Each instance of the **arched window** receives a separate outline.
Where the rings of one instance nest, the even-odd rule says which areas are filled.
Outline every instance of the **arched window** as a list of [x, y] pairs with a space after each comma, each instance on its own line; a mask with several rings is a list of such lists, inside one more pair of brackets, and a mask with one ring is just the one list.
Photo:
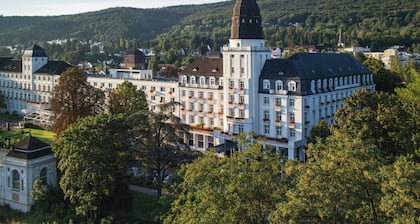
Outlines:
[[187, 82], [187, 76], [183, 75], [185, 76], [182, 76], [181, 81], [182, 84], [186, 84]]
[[209, 81], [210, 79], [210, 84], [211, 86], [215, 86], [216, 82], [216, 79], [214, 77], [210, 77]]
[[270, 89], [270, 81], [268, 80], [263, 80], [263, 89]]
[[205, 85], [206, 83], [206, 78], [204, 77], [200, 77], [199, 81], [200, 83], [200, 85]]
[[283, 82], [281, 80], [277, 80], [275, 83], [276, 92], [277, 91], [279, 91], [283, 89]]
[[44, 185], [47, 185], [48, 184], [47, 180], [48, 182], [47, 175], [47, 168], [42, 168], [44, 169], [41, 169], [40, 175], [40, 179]]
[[296, 91], [296, 82], [294, 81], [290, 81], [288, 84], [288, 90], [291, 91]]
[[18, 171], [17, 170], [13, 170], [12, 175], [12, 189], [17, 190], [21, 189], [20, 188], [20, 176]]
[[340, 77], [339, 81], [339, 85], [342, 86], [343, 84], [343, 77]]
[[315, 93], [316, 92], [315, 87], [315, 80], [312, 80], [311, 83], [311, 92]]
[[321, 89], [321, 80], [317, 80], [317, 89]]
[[346, 77], [348, 76], [344, 77], [344, 85], [348, 85], [348, 77]]
[[330, 77], [328, 87], [332, 89], [333, 87], [333, 79], [331, 78]]
[[323, 81], [323, 85], [324, 91], [327, 87], [327, 79], [324, 79]]
[[195, 76], [191, 76], [190, 79], [190, 84], [196, 84], [196, 80]]

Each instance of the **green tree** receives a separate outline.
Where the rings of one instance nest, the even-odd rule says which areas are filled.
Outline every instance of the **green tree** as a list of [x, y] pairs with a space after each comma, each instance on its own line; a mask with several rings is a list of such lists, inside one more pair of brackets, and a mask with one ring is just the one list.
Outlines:
[[307, 138], [307, 143], [316, 143], [317, 139], [319, 138], [323, 140], [331, 134], [329, 130], [328, 123], [323, 119], [320, 120], [320, 121], [311, 128], [310, 134]]
[[406, 140], [411, 140], [413, 149], [416, 150], [415, 155], [419, 163], [420, 161], [420, 135], [419, 131], [420, 123], [419, 115], [420, 107], [420, 74], [413, 70], [411, 70], [412, 76], [412, 82], [408, 83], [407, 88], [397, 88], [396, 93], [402, 103], [402, 109], [409, 115], [405, 118], [407, 119], [407, 123], [404, 129], [408, 132], [408, 136], [412, 136]]
[[381, 185], [381, 189], [384, 194], [381, 200], [381, 209], [393, 223], [420, 223], [420, 164], [415, 162], [412, 157], [401, 156], [392, 164], [381, 168], [381, 174], [384, 180]]
[[[63, 132], [61, 137], [52, 145], [53, 152], [58, 161], [58, 168], [62, 174], [60, 181], [60, 186], [64, 193], [66, 199], [75, 205], [77, 215], [97, 219], [103, 214], [106, 203], [118, 193], [121, 194], [120, 187], [124, 183], [125, 171], [124, 164], [126, 144], [124, 142], [125, 135], [124, 134], [123, 118], [120, 116], [104, 114], [98, 114], [100, 115], [87, 117], [79, 120]], [[129, 194], [129, 190], [122, 193]]]
[[400, 85], [402, 81], [401, 78], [394, 73], [386, 69], [385, 70], [385, 66], [382, 61], [379, 60], [371, 57], [367, 58], [369, 59], [364, 60], [363, 64], [367, 66], [372, 72], [374, 80], [374, 82], [376, 85], [376, 90], [392, 93], [396, 87]]
[[190, 164], [183, 166], [180, 172], [183, 180], [178, 186], [178, 190], [177, 197], [173, 203], [168, 216], [165, 218], [164, 223], [265, 223], [267, 214], [272, 210], [277, 202], [282, 200], [285, 187], [281, 178], [282, 168], [282, 162], [279, 154], [268, 150], [262, 150], [262, 142], [256, 142], [251, 144], [247, 141], [242, 141], [246, 150], [237, 152], [228, 157], [220, 157], [213, 153], [209, 153], [202, 157], [195, 160]]
[[52, 119], [52, 125], [53, 129], [58, 136], [71, 124], [75, 122], [77, 119], [88, 116], [97, 114], [102, 111], [105, 97], [102, 91], [93, 87], [87, 82], [87, 78], [82, 71], [76, 68], [70, 68], [62, 73], [59, 79], [59, 84], [55, 87], [53, 95], [50, 101], [51, 105], [51, 109], [53, 114]]
[[148, 110], [148, 107], [145, 93], [141, 90], [137, 90], [135, 86], [131, 82], [125, 81], [124, 82], [117, 87], [117, 88], [112, 91], [109, 97], [109, 112], [116, 114], [121, 113], [127, 115], [137, 112], [141, 111]]
[[359, 138], [369, 143], [376, 145], [381, 151], [383, 156], [391, 162], [397, 157], [402, 154], [411, 154], [414, 149], [410, 146], [411, 142], [406, 140], [410, 133], [406, 130], [407, 122], [407, 113], [403, 110], [400, 102], [396, 96], [391, 94], [380, 92], [373, 92], [367, 89], [363, 89], [355, 93], [343, 102], [343, 108], [339, 109], [336, 114], [336, 122], [333, 128], [340, 132], [349, 134], [355, 138]]
[[277, 204], [276, 209], [270, 215], [269, 220], [273, 223], [358, 223], [363, 222], [380, 223], [382, 219], [382, 215], [379, 210], [379, 206], [381, 194], [379, 184], [378, 173], [378, 169], [381, 159], [379, 151], [375, 145], [369, 144], [358, 138], [336, 132], [322, 143], [319, 139], [316, 144], [310, 144], [307, 153], [307, 164], [293, 163], [286, 164], [286, 176], [290, 176], [293, 180], [286, 193], [287, 197], [283, 202]]
[[187, 146], [183, 142], [184, 134], [188, 134], [189, 126], [183, 123], [181, 119], [173, 114], [173, 109], [180, 103], [173, 102], [159, 105], [159, 111], [155, 112], [146, 110], [137, 112], [127, 117], [127, 120], [130, 125], [130, 133], [133, 145], [132, 146], [141, 165], [154, 172], [158, 193], [158, 197], [160, 197], [166, 172], [170, 167], [175, 167], [179, 164], [185, 153], [189, 151]]

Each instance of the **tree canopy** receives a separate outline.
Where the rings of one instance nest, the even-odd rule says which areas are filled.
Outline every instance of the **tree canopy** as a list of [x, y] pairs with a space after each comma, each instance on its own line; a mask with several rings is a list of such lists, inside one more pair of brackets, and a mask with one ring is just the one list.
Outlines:
[[[60, 186], [64, 193], [65, 198], [75, 205], [76, 209], [76, 214], [95, 219], [100, 217], [103, 213], [105, 208], [110, 201], [119, 191], [125, 176], [125, 167], [123, 162], [126, 155], [126, 146], [124, 138], [125, 129], [123, 126], [123, 118], [120, 116], [104, 114], [99, 114], [81, 119], [71, 125], [63, 132], [61, 137], [52, 145], [53, 152], [58, 161], [58, 168], [62, 174], [60, 181]], [[118, 197], [123, 200], [126, 199], [129, 192], [126, 191]]]
[[55, 133], [59, 136], [70, 124], [74, 123], [77, 119], [97, 114], [103, 111], [104, 100], [105, 98], [104, 93], [99, 89], [93, 87], [87, 82], [87, 78], [82, 71], [76, 68], [69, 68], [60, 75], [59, 82], [55, 87], [53, 94], [53, 96], [50, 101], [52, 113], [52, 126]]
[[244, 151], [237, 152], [228, 157], [219, 157], [212, 153], [209, 153], [195, 160], [190, 164], [183, 166], [180, 172], [183, 180], [178, 186], [177, 199], [172, 203], [171, 211], [163, 223], [265, 223], [267, 214], [272, 210], [277, 202], [283, 200], [285, 187], [282, 178], [282, 164], [280, 161], [280, 154], [267, 150], [262, 150], [262, 142], [256, 142], [252, 143], [245, 143], [244, 147]]
[[120, 113], [128, 115], [141, 111], [148, 110], [148, 107], [145, 93], [141, 90], [137, 90], [135, 86], [129, 81], [125, 81], [110, 93], [109, 100], [109, 112], [116, 114]]
[[189, 126], [183, 123], [181, 119], [173, 114], [173, 109], [178, 103], [174, 102], [159, 105], [159, 111], [153, 112], [146, 110], [135, 113], [127, 117], [127, 120], [130, 125], [130, 132], [132, 147], [141, 165], [154, 172], [158, 190], [158, 196], [161, 196], [161, 192], [166, 172], [169, 168], [178, 166], [178, 165], [185, 155], [188, 154], [189, 148], [179, 139], [189, 132]]

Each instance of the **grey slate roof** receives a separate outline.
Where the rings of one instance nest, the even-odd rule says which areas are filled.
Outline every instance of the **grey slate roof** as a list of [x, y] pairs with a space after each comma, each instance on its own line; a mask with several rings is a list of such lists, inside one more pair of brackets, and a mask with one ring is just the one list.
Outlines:
[[221, 58], [197, 58], [197, 59], [192, 62], [192, 63], [185, 67], [183, 71], [180, 72], [181, 75], [187, 75], [208, 76], [214, 76], [216, 77], [223, 76], [223, 59]]
[[37, 71], [34, 73], [44, 73], [52, 75], [59, 75], [69, 68], [72, 67], [71, 65], [63, 61], [47, 61], [49, 62]]
[[283, 89], [287, 88], [286, 85], [287, 81], [292, 80], [296, 82], [296, 91], [292, 92], [289, 91], [288, 94], [297, 95], [303, 95], [312, 94], [310, 91], [310, 81], [313, 80], [328, 79], [338, 77], [350, 76], [367, 74], [371, 74], [368, 68], [354, 58], [352, 55], [344, 53], [298, 53], [286, 59], [275, 59], [267, 60], [265, 63], [259, 78], [259, 93], [266, 93], [269, 91], [263, 88], [263, 80], [270, 80], [270, 86], [274, 86], [277, 79], [283, 81]]
[[16, 59], [0, 57], [0, 71], [9, 72], [21, 73], [22, 71], [22, 61], [20, 60], [16, 60]]
[[37, 138], [34, 137], [30, 135], [18, 143], [16, 143], [13, 149], [8, 152], [7, 156], [10, 157], [18, 158], [23, 159], [27, 159], [25, 160], [31, 159], [38, 158], [52, 153], [50, 146], [46, 143], [43, 142]]
[[371, 73], [368, 68], [354, 58], [352, 55], [343, 53], [298, 53], [287, 59], [277, 59], [267, 60], [262, 70], [260, 78], [265, 79], [272, 79], [286, 77], [295, 77], [301, 79], [309, 79], [328, 78], [332, 77], [350, 75]]
[[47, 57], [47, 55], [44, 49], [39, 46], [35, 44], [35, 45], [29, 47], [25, 49], [24, 54], [23, 56], [28, 57]]

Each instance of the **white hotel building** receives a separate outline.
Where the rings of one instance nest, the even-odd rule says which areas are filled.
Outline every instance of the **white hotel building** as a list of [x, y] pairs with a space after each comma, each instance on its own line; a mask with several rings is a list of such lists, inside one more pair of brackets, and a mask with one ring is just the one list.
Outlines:
[[[131, 82], [146, 93], [150, 110], [155, 111], [158, 104], [175, 101], [183, 103], [175, 112], [183, 121], [191, 126], [191, 133], [183, 139], [193, 148], [199, 150], [205, 150], [224, 143], [240, 132], [248, 133], [252, 131], [258, 135], [266, 138], [265, 143], [286, 154], [288, 158], [304, 160], [304, 151], [305, 137], [309, 135], [311, 127], [323, 118], [330, 123], [334, 120], [334, 114], [342, 105], [342, 101], [359, 89], [364, 88], [374, 89], [373, 77], [371, 72], [349, 54], [315, 53], [298, 53], [287, 59], [271, 59], [271, 48], [265, 46], [259, 8], [255, 0], [237, 0], [233, 10], [230, 41], [222, 50], [222, 58], [199, 58], [180, 72], [178, 79], [154, 79], [150, 70], [126, 69], [112, 70], [110, 76], [88, 76], [88, 82], [95, 87], [107, 90], [117, 88], [119, 84], [126, 80]], [[67, 66], [64, 62], [52, 62], [57, 65], [56, 71], [43, 52], [36, 46], [25, 51], [21, 64], [16, 60], [0, 58], [0, 87], [6, 98], [9, 111], [33, 110], [32, 104], [47, 105], [52, 89], [57, 82], [61, 70]]]

